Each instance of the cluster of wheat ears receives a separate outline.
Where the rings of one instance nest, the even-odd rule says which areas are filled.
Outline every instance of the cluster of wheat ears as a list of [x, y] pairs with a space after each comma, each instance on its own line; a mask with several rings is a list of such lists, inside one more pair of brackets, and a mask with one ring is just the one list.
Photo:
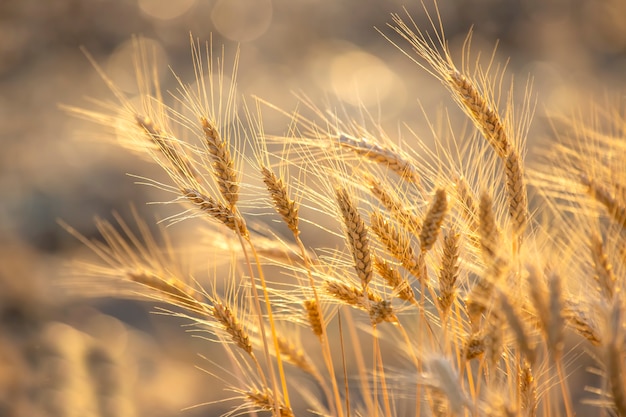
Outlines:
[[[293, 416], [299, 408], [308, 414], [328, 416], [500, 416], [575, 416], [580, 400], [572, 395], [573, 376], [583, 355], [593, 365], [583, 371], [594, 378], [582, 398], [598, 407], [598, 414], [626, 416], [623, 275], [626, 258], [626, 187], [624, 118], [612, 109], [594, 112], [587, 122], [573, 118], [566, 138], [542, 151], [543, 162], [534, 170], [524, 167], [525, 143], [534, 103], [529, 89], [519, 101], [502, 86], [502, 68], [453, 63], [437, 11], [426, 33], [410, 19], [394, 15], [390, 29], [408, 43], [403, 53], [444, 85], [472, 125], [464, 132], [446, 134], [433, 126], [436, 137], [451, 136], [456, 140], [439, 140], [433, 149], [416, 138], [394, 140], [378, 126], [366, 127], [302, 98], [302, 111], [283, 113], [292, 120], [284, 135], [268, 135], [263, 130], [262, 109], [273, 107], [255, 98], [253, 106], [236, 98], [236, 58], [232, 67], [224, 64], [223, 54], [192, 40], [192, 54], [196, 71], [195, 85], [179, 80], [174, 105], [168, 105], [153, 71], [149, 53], [138, 47], [137, 73], [142, 94], [131, 101], [102, 74], [120, 101], [101, 110], [69, 109], [108, 128], [122, 144], [153, 159], [167, 175], [169, 181], [140, 180], [167, 192], [186, 209], [172, 221], [194, 218], [212, 234], [200, 250], [231, 260], [230, 273], [220, 273], [203, 285], [178, 266], [184, 253], [156, 243], [144, 221], [138, 221], [141, 234], [133, 233], [127, 223], [97, 222], [104, 240], [91, 241], [65, 226], [101, 257], [101, 262], [75, 266], [78, 275], [109, 280], [112, 289], [171, 305], [170, 313], [190, 320], [226, 349], [233, 367], [231, 380], [223, 379], [224, 398], [236, 402], [228, 415], [268, 412], [276, 416]], [[308, 240], [336, 242], [340, 236], [342, 244], [312, 247]], [[528, 190], [537, 190], [537, 204], [529, 205]]]

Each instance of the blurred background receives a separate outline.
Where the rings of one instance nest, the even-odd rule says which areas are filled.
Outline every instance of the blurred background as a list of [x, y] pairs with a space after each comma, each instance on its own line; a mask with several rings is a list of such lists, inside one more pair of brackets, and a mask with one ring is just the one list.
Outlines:
[[[98, 140], [100, 127], [69, 116], [59, 105], [95, 108], [89, 99], [110, 100], [112, 96], [80, 48], [86, 49], [124, 93], [134, 94], [131, 36], [142, 35], [157, 52], [164, 89], [176, 87], [168, 65], [187, 82], [193, 81], [188, 34], [203, 41], [212, 36], [214, 46], [225, 45], [228, 54], [240, 46], [239, 94], [256, 95], [289, 111], [298, 105], [293, 92], [301, 92], [323, 106], [329, 97], [349, 110], [362, 102], [391, 133], [405, 122], [419, 131], [423, 120], [420, 104], [429, 109], [450, 103], [444, 88], [383, 38], [375, 27], [405, 45], [387, 26], [391, 13], [404, 14], [404, 6], [422, 29], [430, 26], [418, 1], [308, 0], [1, 0], [0, 5], [0, 303], [0, 416], [137, 416], [218, 415], [228, 408], [180, 409], [223, 397], [219, 383], [194, 367], [203, 363], [197, 354], [206, 352], [206, 344], [189, 337], [176, 319], [150, 314], [151, 305], [129, 301], [82, 299], [70, 296], [57, 284], [64, 279], [68, 260], [87, 257], [84, 247], [59, 226], [56, 219], [62, 219], [89, 237], [96, 237], [93, 216], [109, 218], [114, 209], [127, 216], [132, 202], [148, 220], [161, 209], [144, 203], [171, 198], [149, 188], [137, 186], [127, 173], [152, 176], [155, 168], [115, 145]], [[522, 85], [532, 75], [539, 105], [529, 140], [530, 154], [552, 135], [543, 116], [548, 112], [567, 112], [604, 93], [623, 90], [626, 70], [626, 2], [618, 0], [440, 0], [440, 10], [452, 51], [459, 57], [465, 34], [474, 27], [473, 51], [489, 55], [498, 41], [497, 62], [509, 60], [508, 69]], [[268, 130], [284, 132], [284, 119], [268, 115]]]

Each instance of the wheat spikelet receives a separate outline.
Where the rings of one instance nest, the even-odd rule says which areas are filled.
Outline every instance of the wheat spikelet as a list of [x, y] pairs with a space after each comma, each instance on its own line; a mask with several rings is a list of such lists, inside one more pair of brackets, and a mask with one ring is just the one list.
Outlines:
[[448, 209], [447, 194], [444, 189], [441, 188], [436, 190], [435, 195], [432, 201], [429, 209], [424, 219], [420, 235], [419, 234], [421, 249], [422, 251], [426, 251], [430, 250], [436, 241], [443, 221]]
[[373, 302], [369, 304], [368, 311], [370, 318], [371, 324], [374, 326], [380, 323], [385, 321], [394, 323], [399, 322], [395, 314], [392, 306], [390, 302], [386, 300], [382, 300], [377, 302]]
[[335, 281], [325, 281], [324, 285], [327, 292], [334, 297], [350, 305], [369, 312], [369, 303], [379, 303], [383, 301], [382, 298], [368, 288], [365, 296], [359, 288]]
[[370, 213], [370, 221], [372, 229], [386, 247], [392, 256], [402, 263], [402, 265], [418, 279], [423, 279], [420, 264], [419, 255], [416, 255], [411, 243], [407, 237], [398, 231], [396, 227], [388, 222], [381, 213], [377, 212]]
[[615, 284], [617, 279], [613, 272], [612, 266], [604, 250], [602, 239], [596, 234], [592, 232], [590, 245], [591, 247], [591, 252], [596, 272], [595, 278], [599, 285], [600, 290], [606, 301], [611, 301], [615, 292]]
[[241, 323], [233, 313], [230, 308], [219, 301], [215, 301], [212, 307], [213, 316], [222, 326], [231, 337], [232, 341], [240, 348], [250, 355], [253, 355], [253, 348], [248, 335]]
[[368, 176], [368, 183], [372, 193], [390, 214], [396, 218], [402, 227], [409, 233], [419, 233], [421, 229], [421, 222], [420, 218], [404, 206], [403, 202], [388, 192], [383, 184], [375, 178], [371, 176]]
[[408, 281], [402, 277], [399, 271], [388, 262], [381, 258], [374, 256], [374, 265], [377, 272], [394, 291], [397, 297], [405, 301], [416, 303], [414, 292]]
[[189, 188], [184, 188], [182, 191], [183, 195], [190, 201], [197, 205], [199, 209], [209, 214], [213, 218], [224, 224], [230, 229], [238, 233], [243, 237], [248, 237], [249, 234], [244, 222], [238, 215], [218, 201], [209, 196], [203, 194], [196, 190]]
[[443, 316], [447, 315], [454, 301], [456, 289], [456, 283], [459, 271], [458, 259], [459, 255], [459, 245], [458, 247], [459, 234], [454, 230], [448, 230], [445, 235], [440, 267], [438, 276], [439, 280], [439, 289], [438, 304]]
[[580, 179], [582, 184], [588, 187], [588, 192], [593, 198], [604, 206], [615, 223], [619, 225], [623, 228], [626, 228], [626, 206], [612, 195], [608, 189], [585, 175], [582, 175]]
[[215, 125], [205, 117], [201, 117], [200, 121], [205, 138], [208, 150], [212, 160], [212, 165], [214, 173], [220, 192], [227, 203], [232, 207], [236, 206], [239, 196], [239, 184], [237, 174], [234, 167], [234, 162], [230, 154], [227, 143], [221, 137]]
[[290, 363], [305, 372], [313, 376], [319, 380], [320, 378], [314, 365], [304, 352], [303, 350], [297, 347], [285, 337], [279, 336], [278, 341], [280, 351], [283, 358]]
[[348, 194], [347, 190], [340, 188], [336, 188], [336, 198], [342, 217], [345, 229], [345, 233], [349, 244], [349, 248], [352, 254], [356, 271], [364, 289], [372, 279], [373, 274], [368, 233], [368, 230], [365, 224]]
[[282, 218], [289, 228], [296, 236], [300, 233], [298, 227], [298, 208], [295, 202], [289, 198], [287, 188], [282, 179], [277, 177], [276, 174], [266, 167], [264, 165], [261, 169], [263, 180], [269, 192], [277, 212]]
[[584, 307], [578, 303], [569, 300], [564, 304], [563, 315], [566, 325], [574, 330], [581, 336], [586, 339], [595, 346], [600, 346], [603, 340], [597, 323], [589, 313], [589, 309]]
[[509, 155], [510, 147], [510, 143], [506, 133], [505, 128], [497, 112], [489, 103], [470, 80], [457, 70], [451, 70], [448, 75], [450, 84], [458, 95], [462, 103], [475, 124], [481, 131], [483, 135], [496, 152], [500, 158], [505, 159]]
[[156, 144], [161, 152], [176, 170], [181, 174], [183, 178], [195, 178], [197, 181], [200, 177], [190, 160], [182, 153], [176, 149], [166, 135], [158, 129], [150, 118], [136, 114], [135, 118], [137, 125], [142, 128], [152, 142]]
[[464, 359], [468, 361], [476, 358], [484, 354], [487, 348], [486, 345], [484, 335], [483, 333], [475, 332], [468, 336], [465, 342], [463, 349], [463, 355]]
[[493, 211], [493, 205], [491, 196], [486, 192], [481, 195], [479, 206], [479, 231], [482, 254], [486, 264], [490, 265], [494, 263], [498, 256], [500, 240], [500, 232], [496, 222], [495, 215]]
[[519, 392], [521, 403], [521, 409], [524, 413], [524, 417], [535, 417], [538, 404], [537, 385], [533, 375], [531, 367], [525, 362], [520, 366], [519, 373]]
[[307, 312], [307, 316], [309, 325], [314, 333], [317, 337], [321, 337], [324, 331], [321, 320], [321, 313], [318, 304], [313, 298], [312, 300], [305, 300], [304, 305]]
[[529, 215], [528, 210], [526, 184], [524, 179], [520, 157], [516, 150], [511, 149], [505, 161], [506, 187], [509, 206], [509, 212], [512, 222], [513, 230], [516, 236], [521, 237], [525, 230], [528, 220]]
[[405, 180], [418, 185], [420, 182], [420, 178], [413, 164], [408, 158], [397, 151], [388, 147], [384, 147], [377, 143], [371, 141], [365, 138], [355, 138], [345, 134], [340, 134], [337, 140], [340, 145], [372, 161], [385, 166], [392, 171]]
[[[257, 407], [261, 410], [270, 412], [275, 411], [275, 406], [274, 397], [260, 391], [256, 390], [245, 391], [244, 395], [245, 399], [253, 405]], [[279, 407], [279, 417], [294, 417], [293, 411], [289, 408], [282, 404]]]
[[505, 293], [501, 292], [500, 295], [500, 302], [501, 310], [506, 318], [509, 326], [513, 332], [521, 352], [525, 355], [526, 360], [531, 364], [534, 364], [536, 359], [536, 354], [535, 350], [531, 345], [529, 333], [521, 317], [521, 313], [514, 306], [509, 300], [509, 299]]

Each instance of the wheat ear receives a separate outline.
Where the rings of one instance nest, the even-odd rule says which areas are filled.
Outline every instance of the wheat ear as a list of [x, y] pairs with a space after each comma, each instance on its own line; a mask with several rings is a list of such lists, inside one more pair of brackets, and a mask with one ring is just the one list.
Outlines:
[[582, 175], [580, 179], [582, 184], [588, 187], [588, 192], [593, 198], [604, 206], [615, 223], [626, 229], [626, 207], [622, 201], [620, 201], [616, 198], [602, 185], [585, 175]]
[[355, 138], [345, 134], [340, 134], [337, 139], [339, 144], [343, 147], [348, 149], [365, 158], [385, 166], [402, 178], [407, 181], [419, 185], [420, 183], [420, 178], [414, 165], [408, 158], [397, 151], [388, 147], [384, 147], [379, 144], [364, 138]]
[[522, 163], [517, 150], [511, 149], [505, 161], [506, 187], [509, 206], [509, 212], [512, 222], [513, 231], [518, 238], [522, 237], [528, 222], [528, 208], [526, 184], [524, 179]]
[[379, 257], [375, 256], [374, 259], [374, 265], [377, 272], [394, 291], [398, 298], [412, 303], [416, 303], [414, 292], [407, 279], [403, 278], [399, 271], [390, 264], [390, 263]]
[[278, 178], [275, 173], [268, 168], [264, 166], [261, 169], [263, 180], [271, 197], [276, 211], [294, 234], [296, 236], [300, 233], [298, 227], [298, 208], [296, 203], [289, 198], [287, 187], [281, 178]]
[[430, 250], [436, 241], [448, 208], [447, 194], [444, 188], [441, 188], [436, 190], [436, 191], [428, 211], [424, 219], [420, 235], [419, 235], [422, 252]]
[[232, 207], [236, 206], [239, 196], [239, 184], [234, 162], [229, 151], [227, 142], [223, 140], [214, 124], [205, 117], [201, 117], [200, 121], [211, 160], [214, 173], [220, 192], [226, 202]]
[[385, 186], [378, 180], [372, 176], [368, 176], [368, 182], [371, 192], [383, 206], [399, 223], [408, 233], [419, 233], [421, 229], [422, 223], [419, 217], [410, 210], [405, 207], [402, 201], [395, 197], [387, 191]]
[[459, 270], [458, 258], [459, 256], [459, 234], [454, 230], [448, 230], [445, 235], [441, 259], [441, 264], [438, 275], [439, 283], [439, 289], [438, 304], [443, 318], [447, 315], [454, 301], [456, 290], [456, 286]]
[[346, 190], [342, 188], [336, 188], [336, 198], [342, 217], [346, 235], [351, 253], [352, 253], [355, 269], [363, 287], [366, 288], [373, 275], [368, 230], [357, 209]]
[[[275, 412], [276, 408], [276, 405], [274, 401], [275, 396], [256, 390], [251, 390], [244, 393], [245, 399], [253, 405], [259, 408], [264, 411]], [[287, 406], [283, 404], [278, 405], [279, 412], [278, 417], [294, 417], [293, 411]]]
[[615, 287], [617, 280], [610, 262], [607, 255], [606, 255], [601, 237], [594, 233], [591, 234], [591, 252], [596, 272], [595, 278], [599, 284], [600, 290], [606, 301], [611, 301], [615, 292]]
[[224, 224], [230, 229], [241, 235], [242, 237], [247, 238], [249, 235], [248, 231], [242, 218], [232, 210], [213, 198], [191, 188], [185, 188], [181, 190], [184, 196], [201, 210], [207, 213], [213, 218]]
[[403, 267], [405, 268], [418, 279], [422, 280], [421, 262], [414, 250], [409, 239], [403, 234], [397, 230], [395, 226], [388, 222], [380, 212], [374, 212], [370, 214], [370, 221], [371, 227], [380, 240], [386, 247], [390, 254], [402, 263]]

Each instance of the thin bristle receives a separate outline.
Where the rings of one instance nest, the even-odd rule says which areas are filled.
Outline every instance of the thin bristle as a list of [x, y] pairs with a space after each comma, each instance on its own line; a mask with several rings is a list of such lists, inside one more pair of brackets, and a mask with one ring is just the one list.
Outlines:
[[422, 251], [426, 251], [430, 250], [436, 241], [448, 209], [447, 192], [441, 188], [436, 190], [435, 195], [432, 201], [429, 209], [424, 219], [421, 232], [419, 236]]

